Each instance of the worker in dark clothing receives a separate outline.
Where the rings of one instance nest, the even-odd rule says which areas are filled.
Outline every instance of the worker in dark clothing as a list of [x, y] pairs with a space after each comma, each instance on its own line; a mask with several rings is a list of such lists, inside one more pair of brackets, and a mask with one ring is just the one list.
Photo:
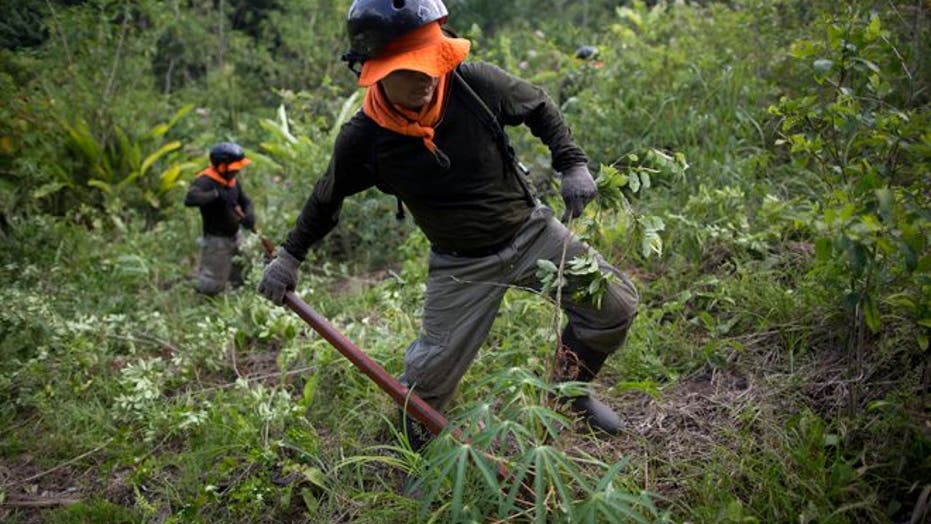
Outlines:
[[242, 284], [242, 268], [237, 258], [241, 237], [239, 231], [241, 227], [252, 230], [255, 224], [253, 206], [236, 177], [240, 170], [251, 163], [240, 146], [234, 143], [225, 142], [213, 146], [210, 151], [210, 166], [199, 173], [187, 193], [184, 204], [191, 207], [200, 207], [203, 225], [203, 237], [198, 241], [201, 248], [201, 260], [195, 287], [201, 293], [213, 295], [223, 292], [228, 281], [234, 288]]
[[[340, 129], [328, 168], [316, 185], [276, 257], [266, 268], [258, 290], [275, 303], [282, 303], [286, 291], [295, 289], [299, 266], [310, 248], [334, 228], [344, 199], [374, 185], [401, 198], [430, 242], [429, 270], [420, 336], [406, 349], [402, 382], [433, 407], [442, 411], [486, 338], [508, 286], [541, 290], [536, 261], [543, 259], [559, 263], [568, 236], [568, 259], [591, 250], [556, 219], [552, 210], [533, 198], [501, 126], [524, 124], [550, 148], [553, 168], [561, 175], [561, 194], [571, 216], [578, 217], [597, 190], [584, 153], [576, 144], [557, 107], [542, 90], [486, 62], [463, 63], [471, 45], [468, 40], [447, 36], [441, 26], [448, 12], [440, 0], [408, 0], [403, 6], [388, 0], [354, 0], [348, 16], [351, 52], [344, 57], [352, 66], [362, 62], [358, 84], [367, 88], [363, 107]], [[608, 357], [620, 347], [635, 316], [638, 295], [630, 280], [598, 255], [601, 271], [614, 277], [600, 305], [566, 292], [561, 303], [570, 320], [561, 335], [563, 344], [578, 361], [577, 373], [560, 380], [592, 381]], [[619, 417], [606, 405], [589, 394], [564, 400], [594, 427], [613, 434], [620, 430]], [[408, 430], [417, 425], [409, 419], [404, 427], [414, 449], [424, 444], [423, 432]]]
[[561, 108], [568, 102], [582, 92], [585, 87], [591, 84], [594, 76], [604, 64], [598, 58], [599, 51], [597, 47], [590, 45], [582, 45], [577, 48], [574, 55], [574, 61], [573, 65], [559, 86], [558, 95], [558, 102]]

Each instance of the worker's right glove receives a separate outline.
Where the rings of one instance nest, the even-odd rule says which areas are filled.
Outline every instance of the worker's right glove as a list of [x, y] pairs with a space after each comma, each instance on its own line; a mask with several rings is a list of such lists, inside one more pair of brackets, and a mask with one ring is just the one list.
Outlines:
[[269, 263], [264, 270], [262, 279], [258, 287], [258, 292], [276, 304], [281, 305], [284, 300], [285, 292], [296, 289], [300, 261], [294, 257], [283, 247], [279, 247], [276, 258]]

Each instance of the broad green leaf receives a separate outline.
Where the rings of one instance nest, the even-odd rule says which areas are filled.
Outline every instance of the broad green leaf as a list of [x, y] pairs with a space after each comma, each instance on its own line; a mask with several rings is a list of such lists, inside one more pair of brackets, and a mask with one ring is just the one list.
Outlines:
[[547, 259], [538, 259], [537, 262], [538, 269], [548, 272], [554, 272], [552, 273], [558, 272], [558, 267], [551, 261]]
[[188, 104], [183, 106], [170, 118], [168, 122], [162, 123], [155, 126], [145, 134], [143, 138], [148, 139], [160, 138], [165, 135], [168, 131], [176, 125], [178, 121], [190, 112], [195, 107], [194, 104]]
[[195, 162], [182, 162], [184, 163], [175, 164], [171, 166], [160, 175], [162, 190], [163, 193], [168, 191], [177, 185], [181, 175], [185, 173], [194, 172], [199, 169], [200, 164]]
[[160, 137], [164, 135], [169, 131], [170, 127], [167, 123], [161, 123], [152, 128], [148, 133], [150, 137], [155, 138]]
[[888, 296], [885, 300], [886, 303], [899, 308], [903, 308], [907, 310], [913, 311], [917, 309], [915, 301], [905, 293], [898, 293]]
[[101, 180], [95, 180], [97, 179], [93, 180], [87, 181], [87, 185], [98, 188], [108, 194], [113, 194], [113, 187], [109, 184]]
[[62, 189], [66, 187], [66, 184], [59, 182], [51, 182], [53, 183], [48, 183], [41, 186], [36, 189], [30, 194], [33, 199], [40, 199], [57, 192]]
[[641, 253], [644, 258], [648, 258], [652, 254], [656, 254], [657, 256], [661, 256], [663, 251], [662, 239], [653, 231], [647, 231], [644, 235], [641, 244]]
[[858, 57], [853, 57], [853, 61], [864, 65], [874, 73], [881, 73], [881, 68], [874, 63], [868, 60]]
[[156, 151], [145, 158], [139, 171], [139, 176], [144, 176], [149, 168], [164, 155], [181, 147], [181, 141], [174, 141], [165, 144]]
[[815, 71], [819, 74], [824, 75], [828, 74], [831, 70], [834, 64], [833, 60], [821, 58], [823, 59], [818, 59], [813, 62], [813, 67]]
[[789, 55], [799, 60], [803, 60], [812, 56], [817, 52], [817, 50], [813, 42], [806, 40], [801, 40], [801, 39], [793, 42], [790, 47], [789, 51]]
[[870, 41], [876, 40], [878, 38], [882, 35], [882, 26], [880, 17], [874, 13], [871, 16], [870, 22], [867, 27], [864, 34], [867, 40]]
[[312, 515], [316, 513], [319, 507], [319, 502], [316, 497], [311, 490], [303, 487], [300, 491], [301, 496], [308, 513], [308, 514]]
[[182, 171], [182, 166], [177, 164], [172, 166], [171, 166], [160, 174], [160, 189], [164, 194], [175, 186]]
[[178, 122], [182, 118], [195, 108], [195, 104], [191, 103], [183, 106], [174, 114], [168, 122], [169, 127], [174, 127]]

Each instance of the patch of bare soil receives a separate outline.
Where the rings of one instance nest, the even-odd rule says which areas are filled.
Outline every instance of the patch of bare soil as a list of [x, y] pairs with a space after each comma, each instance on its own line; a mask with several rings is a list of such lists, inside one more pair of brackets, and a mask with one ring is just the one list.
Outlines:
[[645, 451], [656, 460], [692, 459], [705, 455], [715, 443], [721, 442], [716, 436], [724, 426], [733, 426], [736, 416], [751, 403], [759, 402], [764, 392], [751, 384], [751, 379], [735, 371], [705, 370], [681, 382], [658, 398], [642, 393], [629, 392], [609, 401], [622, 416], [625, 423], [625, 431], [614, 448]]
[[[901, 373], [897, 374], [893, 362], [878, 356], [872, 361], [858, 360], [842, 347], [831, 346], [829, 336], [819, 341], [820, 348], [795, 358], [781, 345], [779, 333], [767, 333], [748, 341], [743, 352], [732, 354], [723, 367], [705, 367], [671, 385], [656, 396], [634, 391], [613, 394], [596, 383], [596, 394], [620, 415], [623, 423], [622, 435], [610, 438], [597, 438], [590, 434], [566, 432], [565, 448], [577, 447], [608, 463], [624, 460], [631, 462], [627, 470], [642, 473], [642, 487], [674, 500], [681, 492], [682, 471], [700, 471], [700, 468], [679, 466], [709, 463], [713, 454], [725, 448], [737, 452], [749, 434], [759, 434], [778, 425], [802, 409], [810, 409], [829, 420], [865, 411], [868, 403], [881, 398], [901, 384]], [[669, 478], [669, 471], [676, 471], [676, 478]]]
[[670, 464], [694, 464], [708, 459], [718, 447], [724, 446], [737, 450], [741, 413], [774, 409], [770, 404], [772, 390], [752, 375], [736, 370], [705, 369], [685, 378], [655, 397], [646, 393], [629, 391], [615, 396], [603, 391], [595, 393], [619, 414], [622, 420], [622, 433], [615, 437], [606, 438], [580, 433], [567, 437], [577, 442], [565, 442], [566, 448], [574, 446], [608, 463], [624, 460], [630, 461], [629, 469], [643, 473], [642, 487], [674, 499], [678, 490], [678, 480], [667, 478], [656, 471]]
[[46, 510], [80, 502], [82, 498], [82, 486], [88, 481], [88, 472], [84, 472], [68, 467], [41, 469], [31, 455], [22, 455], [9, 459], [0, 458], [0, 492], [5, 495], [0, 501], [0, 523], [15, 514], [22, 523], [43, 522], [42, 516]]

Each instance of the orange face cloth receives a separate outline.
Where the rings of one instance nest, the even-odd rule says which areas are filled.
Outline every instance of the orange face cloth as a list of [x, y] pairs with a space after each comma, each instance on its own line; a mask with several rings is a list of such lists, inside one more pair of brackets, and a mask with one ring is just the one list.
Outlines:
[[211, 166], [198, 173], [198, 176], [205, 176], [219, 183], [225, 187], [234, 187], [236, 184], [236, 180], [234, 176], [228, 179], [224, 178], [221, 174], [216, 171], [213, 166]]
[[364, 100], [363, 109], [364, 113], [382, 127], [407, 136], [421, 137], [428, 150], [432, 153], [436, 154], [436, 147], [433, 141], [435, 132], [434, 127], [442, 117], [448, 82], [448, 74], [444, 74], [439, 80], [432, 100], [418, 111], [413, 111], [396, 104], [392, 104], [378, 85], [369, 87]]
[[[434, 128], [441, 118], [448, 89], [448, 73], [464, 60], [470, 50], [470, 42], [464, 39], [447, 37], [443, 34], [440, 23], [436, 21], [420, 27], [389, 43], [380, 54], [363, 63], [359, 84], [368, 87], [363, 106], [363, 112], [381, 126], [404, 135], [422, 137], [425, 145], [434, 155], [437, 149], [433, 142]], [[377, 82], [395, 70], [406, 70], [417, 71], [439, 79], [433, 99], [419, 111], [412, 111], [390, 102]]]
[[[236, 184], [235, 176], [232, 176], [227, 179], [211, 165], [211, 166], [198, 173], [198, 176], [205, 176], [214, 180], [226, 187], [234, 187]], [[233, 171], [237, 172], [252, 162], [247, 158], [242, 158], [240, 160], [225, 164], [225, 172]], [[224, 164], [220, 164], [220, 166], [224, 166]]]

